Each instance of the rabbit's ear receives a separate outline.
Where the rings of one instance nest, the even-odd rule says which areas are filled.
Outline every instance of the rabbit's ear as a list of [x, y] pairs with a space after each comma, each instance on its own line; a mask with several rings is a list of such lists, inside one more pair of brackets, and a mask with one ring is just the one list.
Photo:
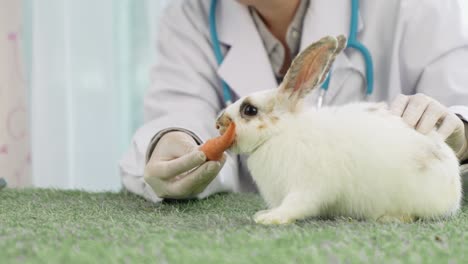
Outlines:
[[331, 66], [335, 58], [346, 46], [346, 38], [342, 35], [337, 37], [327, 36], [312, 44], [299, 54], [293, 61], [291, 66], [285, 76], [283, 82], [280, 87], [280, 94], [287, 94], [290, 101], [289, 104], [295, 105], [299, 100], [303, 98], [311, 91], [325, 81]]

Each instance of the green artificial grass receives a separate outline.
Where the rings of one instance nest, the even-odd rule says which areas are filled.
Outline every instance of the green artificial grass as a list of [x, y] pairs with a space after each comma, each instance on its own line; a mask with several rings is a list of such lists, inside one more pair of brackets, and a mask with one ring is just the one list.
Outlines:
[[0, 263], [23, 262], [46, 263], [106, 263], [111, 262], [144, 263], [468, 263], [468, 206], [464, 206], [462, 212], [451, 220], [439, 222], [418, 222], [411, 224], [383, 224], [372, 222], [362, 222], [348, 219], [328, 220], [309, 220], [286, 226], [262, 226], [254, 224], [250, 217], [265, 206], [259, 196], [251, 194], [235, 194], [219, 195], [200, 201], [151, 203], [128, 193], [88, 193], [76, 191], [38, 190], [15, 190], [5, 189], [0, 192]]

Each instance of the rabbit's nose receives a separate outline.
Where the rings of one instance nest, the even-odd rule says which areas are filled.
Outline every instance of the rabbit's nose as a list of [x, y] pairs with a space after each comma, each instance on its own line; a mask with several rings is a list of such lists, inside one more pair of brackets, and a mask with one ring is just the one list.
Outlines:
[[229, 126], [232, 121], [231, 118], [222, 112], [218, 117], [216, 121], [216, 127], [219, 131], [219, 129], [224, 130]]

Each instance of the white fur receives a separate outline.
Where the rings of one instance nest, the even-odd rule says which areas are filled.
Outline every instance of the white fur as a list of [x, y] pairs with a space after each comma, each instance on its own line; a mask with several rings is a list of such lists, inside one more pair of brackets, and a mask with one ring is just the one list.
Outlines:
[[[261, 194], [271, 209], [259, 212], [255, 215], [255, 221], [264, 224], [282, 224], [309, 217], [326, 216], [343, 216], [361, 219], [410, 219], [417, 218], [430, 219], [450, 216], [459, 210], [462, 194], [458, 160], [449, 146], [434, 131], [425, 136], [405, 124], [401, 118], [391, 115], [383, 104], [357, 103], [339, 107], [325, 107], [320, 110], [310, 109], [304, 111], [288, 112], [281, 105], [281, 100], [277, 98], [277, 91], [268, 91], [252, 95], [248, 98], [257, 105], [263, 106], [274, 101], [275, 110], [262, 116], [263, 121], [256, 119], [245, 122], [239, 115], [239, 101], [226, 109], [226, 113], [236, 124], [236, 136], [235, 151], [249, 153], [248, 166]], [[268, 119], [269, 115], [280, 117], [276, 123]], [[258, 124], [265, 124], [266, 128], [259, 130]]]
[[[309, 46], [295, 58], [279, 89], [260, 92], [241, 99], [227, 108], [221, 120], [228, 120], [236, 123], [236, 139], [232, 150], [242, 153], [249, 153], [248, 166], [263, 197], [271, 209], [258, 212], [254, 217], [256, 222], [266, 224], [282, 224], [309, 217], [320, 216], [345, 216], [362, 219], [410, 221], [415, 218], [430, 219], [451, 216], [459, 210], [462, 194], [458, 160], [452, 150], [434, 130], [425, 136], [406, 124], [402, 119], [389, 113], [385, 104], [355, 103], [340, 107], [302, 110], [303, 99], [312, 89], [316, 88], [336, 56], [345, 46], [345, 36], [333, 37], [328, 36]], [[255, 115], [250, 110], [245, 115], [242, 105], [251, 105], [259, 109]]]

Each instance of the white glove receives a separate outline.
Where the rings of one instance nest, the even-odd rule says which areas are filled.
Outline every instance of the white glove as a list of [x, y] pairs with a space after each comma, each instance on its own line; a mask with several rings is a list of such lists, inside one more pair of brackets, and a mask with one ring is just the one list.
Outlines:
[[465, 135], [465, 126], [462, 120], [443, 105], [434, 99], [423, 94], [419, 94], [408, 96], [399, 94], [390, 106], [391, 113], [401, 117], [407, 124], [413, 127], [418, 131], [424, 134], [428, 133], [434, 129], [439, 133], [440, 133], [447, 143], [455, 152], [460, 159], [465, 152], [466, 152], [468, 145], [467, 139]]
[[206, 161], [206, 157], [204, 153], [198, 150], [198, 146], [195, 140], [189, 135], [183, 132], [176, 131], [165, 134], [158, 142], [145, 168], [144, 177], [145, 181], [149, 184], [157, 195], [161, 198], [183, 199], [188, 198], [193, 198], [204, 190], [208, 185], [217, 175], [223, 166], [226, 159], [225, 154], [221, 161]]

